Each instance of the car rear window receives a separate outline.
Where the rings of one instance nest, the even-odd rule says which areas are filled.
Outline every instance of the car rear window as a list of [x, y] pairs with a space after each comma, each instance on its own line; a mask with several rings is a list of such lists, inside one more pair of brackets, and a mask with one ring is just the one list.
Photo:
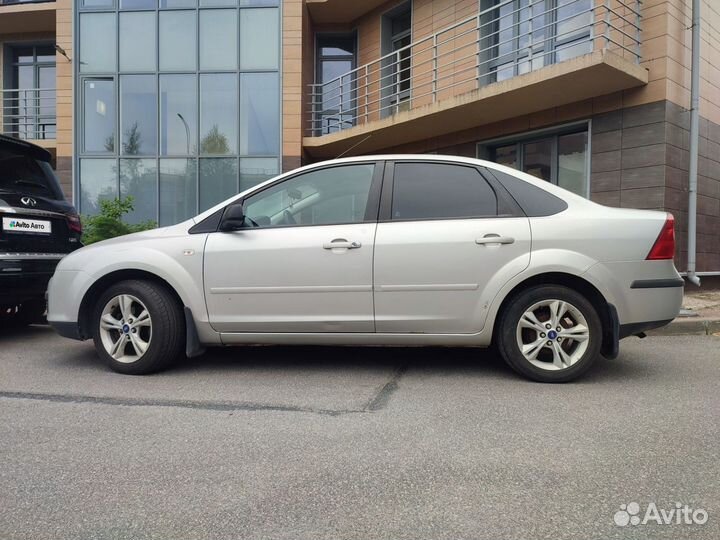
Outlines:
[[30, 156], [6, 150], [0, 148], [0, 190], [20, 193], [58, 200], [63, 198], [62, 194], [50, 164], [44, 161], [35, 159]]
[[427, 163], [397, 162], [394, 166], [394, 173], [392, 207], [392, 220], [408, 220], [466, 218], [497, 216], [498, 208], [497, 198], [494, 191], [476, 168], [460, 165], [441, 163]]

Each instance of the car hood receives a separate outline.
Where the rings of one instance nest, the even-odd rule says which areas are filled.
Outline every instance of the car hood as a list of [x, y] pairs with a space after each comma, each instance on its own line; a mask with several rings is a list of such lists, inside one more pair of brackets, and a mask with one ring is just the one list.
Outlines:
[[194, 222], [190, 220], [176, 225], [149, 230], [117, 237], [102, 241], [80, 248], [64, 258], [57, 267], [58, 271], [73, 270], [82, 270], [89, 259], [101, 256], [103, 252], [110, 250], [114, 252], [135, 249], [140, 243], [144, 247], [148, 247], [154, 241], [162, 242], [163, 240], [171, 237], [186, 236]]

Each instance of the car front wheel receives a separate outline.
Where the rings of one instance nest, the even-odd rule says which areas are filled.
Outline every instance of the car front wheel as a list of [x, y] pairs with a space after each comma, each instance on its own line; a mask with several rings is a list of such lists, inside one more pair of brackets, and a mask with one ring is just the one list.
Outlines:
[[93, 317], [94, 343], [99, 356], [115, 371], [126, 374], [145, 374], [161, 370], [182, 355], [185, 338], [185, 329], [181, 307], [167, 288], [154, 282], [139, 280], [127, 280], [115, 284], [102, 294], [96, 304]]
[[567, 287], [547, 285], [533, 287], [522, 292], [512, 299], [502, 315], [497, 338], [499, 351], [507, 363], [517, 372], [531, 379], [542, 382], [566, 382], [578, 377], [587, 371], [600, 354], [602, 335], [601, 321], [594, 307], [584, 296]]

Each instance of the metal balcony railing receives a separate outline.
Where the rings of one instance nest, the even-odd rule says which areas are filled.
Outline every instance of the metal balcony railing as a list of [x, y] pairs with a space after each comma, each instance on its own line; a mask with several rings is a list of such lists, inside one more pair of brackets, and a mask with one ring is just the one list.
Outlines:
[[4, 134], [27, 140], [43, 140], [56, 138], [56, 89], [42, 89], [34, 88], [32, 89], [6, 89], [0, 90], [0, 120]]
[[641, 27], [641, 0], [502, 0], [490, 8], [328, 81], [310, 85], [309, 135], [318, 136], [343, 130], [397, 113], [458, 95], [483, 86], [598, 50], [611, 50], [635, 63], [640, 63]]

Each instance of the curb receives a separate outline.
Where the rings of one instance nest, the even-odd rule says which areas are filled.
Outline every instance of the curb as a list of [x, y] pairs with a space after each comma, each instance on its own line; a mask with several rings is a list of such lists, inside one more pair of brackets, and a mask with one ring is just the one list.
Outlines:
[[646, 332], [650, 336], [667, 336], [690, 335], [712, 335], [716, 333], [720, 333], [720, 319], [706, 319], [678, 318], [669, 324], [663, 327]]

